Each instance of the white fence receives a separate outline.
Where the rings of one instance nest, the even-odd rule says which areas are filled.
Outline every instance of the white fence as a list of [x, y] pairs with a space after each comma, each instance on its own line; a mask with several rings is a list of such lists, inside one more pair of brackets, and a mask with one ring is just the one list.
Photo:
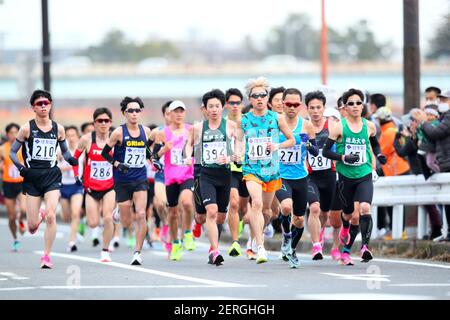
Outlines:
[[[394, 239], [400, 239], [402, 234], [403, 227], [404, 209], [404, 205], [419, 206], [418, 215], [417, 238], [420, 239], [427, 234], [427, 219], [426, 212], [423, 205], [434, 204], [441, 204], [446, 205], [450, 204], [450, 173], [439, 173], [432, 176], [426, 181], [422, 175], [417, 176], [413, 175], [388, 177], [380, 177], [374, 184], [374, 195], [372, 205], [372, 214], [374, 228], [377, 224], [377, 206], [393, 206], [392, 235]], [[444, 231], [448, 228], [448, 222], [445, 217], [445, 212], [441, 212], [444, 224]]]

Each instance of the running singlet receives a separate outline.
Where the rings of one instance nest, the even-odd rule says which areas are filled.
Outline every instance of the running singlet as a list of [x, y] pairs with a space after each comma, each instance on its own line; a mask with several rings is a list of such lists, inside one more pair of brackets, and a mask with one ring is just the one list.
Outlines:
[[35, 120], [30, 120], [29, 124], [30, 128], [30, 137], [24, 142], [25, 148], [22, 148], [23, 157], [25, 161], [25, 165], [29, 168], [44, 169], [54, 168], [57, 164], [57, 156], [56, 151], [58, 144], [58, 126], [56, 122], [52, 121], [52, 128], [50, 131], [46, 132], [41, 131], [38, 127]]
[[218, 158], [221, 156], [231, 156], [230, 140], [227, 138], [226, 131], [227, 123], [225, 119], [221, 119], [220, 125], [218, 129], [209, 129], [209, 121], [203, 121], [202, 135], [201, 146], [201, 154], [202, 156], [201, 161], [202, 167], [209, 168], [225, 168], [229, 169], [229, 165], [220, 165], [216, 163]]
[[[108, 162], [101, 156], [102, 149], [96, 143], [96, 133], [94, 130], [91, 134], [92, 136], [92, 140], [90, 148], [87, 154], [87, 159], [86, 164], [84, 169], [85, 175], [85, 186], [88, 190], [99, 191], [106, 191], [112, 189], [114, 184], [113, 171], [113, 166]], [[110, 153], [112, 156], [112, 151]]]
[[143, 126], [139, 124], [140, 135], [136, 138], [131, 136], [127, 128], [126, 124], [121, 125], [123, 134], [122, 143], [114, 147], [114, 160], [118, 161], [127, 165], [129, 169], [127, 173], [120, 172], [117, 168], [113, 168], [114, 182], [121, 182], [125, 183], [142, 181], [146, 181], [147, 177], [145, 165], [146, 159], [146, 135]]
[[[3, 180], [4, 182], [13, 183], [19, 183], [23, 182], [23, 177], [21, 177], [19, 171], [12, 161], [11, 160], [9, 156], [11, 145], [12, 144], [8, 141], [3, 144], [4, 151], [3, 168]], [[22, 155], [21, 150], [19, 150], [18, 155], [20, 162], [23, 162], [23, 158]]]
[[267, 149], [267, 142], [278, 143], [279, 139], [278, 114], [272, 111], [268, 110], [264, 116], [255, 116], [252, 111], [247, 113], [242, 116], [242, 128], [245, 138], [245, 154], [244, 163], [242, 168], [244, 176], [250, 174], [254, 175], [264, 182], [268, 182], [273, 180], [277, 180], [280, 176], [279, 171], [279, 165], [278, 152], [272, 152]]
[[[185, 124], [184, 133], [179, 136], [174, 135], [170, 129], [167, 125], [164, 130], [167, 142], [172, 141], [173, 145], [172, 149], [166, 153], [164, 158], [165, 178], [165, 183], [167, 186], [174, 183], [181, 184], [189, 179], [193, 179], [193, 165], [187, 166], [184, 161], [183, 156], [183, 150], [187, 140], [191, 126], [189, 124]], [[186, 155], [190, 157], [193, 155]]]
[[346, 119], [342, 119], [343, 133], [341, 142], [336, 142], [336, 147], [337, 153], [341, 155], [358, 154], [359, 156], [359, 161], [353, 164], [350, 164], [339, 161], [336, 165], [337, 172], [350, 179], [357, 179], [366, 176], [372, 172], [372, 155], [369, 140], [367, 120], [363, 118], [363, 125], [361, 131], [357, 133], [352, 132], [349, 127]]
[[[279, 149], [280, 172], [281, 178], [286, 179], [293, 180], [297, 180], [305, 178], [308, 174], [306, 167], [305, 160], [307, 155], [307, 151], [304, 143], [300, 142], [300, 144], [296, 144], [292, 147], [283, 149]], [[302, 133], [303, 125], [303, 119], [299, 117], [296, 128], [292, 132], [294, 136], [298, 136]], [[286, 141], [284, 134], [280, 133], [280, 143]]]
[[[314, 156], [308, 152], [308, 170], [309, 174], [313, 174], [314, 172], [323, 171], [321, 172], [328, 171], [335, 171], [335, 166], [332, 160], [324, 157], [322, 154], [323, 150], [323, 146], [325, 143], [329, 135], [329, 119], [327, 119], [322, 129], [319, 133], [316, 133], [316, 142], [319, 149], [319, 156]], [[334, 144], [332, 149], [335, 153], [336, 148]]]

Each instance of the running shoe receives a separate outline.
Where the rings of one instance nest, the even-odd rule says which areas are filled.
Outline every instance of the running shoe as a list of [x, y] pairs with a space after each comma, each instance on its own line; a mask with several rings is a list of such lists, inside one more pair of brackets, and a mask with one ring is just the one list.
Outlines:
[[266, 251], [263, 246], [262, 246], [258, 248], [258, 250], [256, 258], [256, 263], [259, 264], [267, 262], [268, 260]]
[[127, 246], [130, 248], [135, 248], [136, 244], [136, 239], [134, 235], [133, 236], [129, 236], [127, 239]]
[[351, 258], [349, 253], [345, 252], [341, 254], [340, 264], [341, 263], [342, 265], [353, 266], [354, 264], [352, 258]]
[[241, 219], [239, 223], [238, 233], [238, 237], [240, 240], [244, 227], [244, 221], [242, 220]]
[[250, 260], [256, 260], [256, 253], [252, 251], [254, 250], [251, 249], [247, 249], [246, 252], [247, 258]]
[[172, 250], [172, 243], [164, 243], [163, 246], [166, 251], [170, 254]]
[[20, 242], [17, 240], [16, 239], [13, 243], [11, 251], [14, 252], [18, 252], [20, 247]]
[[103, 251], [103, 249], [101, 252], [101, 256], [100, 261], [103, 262], [110, 262], [112, 261], [109, 251]]
[[112, 240], [114, 248], [118, 248], [120, 245], [120, 241], [119, 237], [114, 237]]
[[19, 231], [21, 235], [25, 235], [24, 234], [26, 230], [25, 223], [24, 225], [23, 220], [19, 220]]
[[77, 251], [77, 247], [75, 243], [76, 242], [71, 241], [71, 243], [70, 241], [67, 249], [67, 252], [75, 252]]
[[373, 259], [373, 255], [369, 249], [368, 249], [367, 245], [363, 245], [360, 252], [361, 256], [361, 262], [365, 262], [364, 263], [368, 262]]
[[53, 265], [49, 256], [47, 255], [43, 255], [41, 258], [41, 268], [44, 269], [50, 269], [54, 266]]
[[324, 238], [325, 228], [321, 228], [319, 241], [321, 245], [322, 248], [324, 245], [324, 240], [325, 242]]
[[120, 217], [120, 212], [118, 207], [115, 207], [112, 213], [113, 222], [114, 224], [118, 224], [120, 223], [121, 215]]
[[350, 236], [349, 232], [350, 228], [345, 228], [342, 226], [339, 233], [339, 238], [342, 245], [347, 245], [350, 241]]
[[341, 251], [340, 253], [339, 248], [333, 248], [330, 253], [331, 256], [333, 260], [338, 261], [341, 259]]
[[153, 232], [152, 239], [155, 241], [159, 241], [160, 239], [160, 228], [156, 227], [155, 228]]
[[296, 256], [296, 252], [294, 249], [291, 254], [287, 255], [287, 256], [289, 263], [290, 268], [295, 269], [293, 268], [298, 268], [300, 265], [298, 257]]
[[252, 240], [251, 245], [252, 251], [256, 253], [258, 251], [258, 247], [256, 241], [256, 237]]
[[313, 246], [312, 251], [312, 260], [322, 260], [323, 258], [322, 247], [319, 243], [318, 245]]
[[86, 227], [84, 219], [81, 219], [80, 222], [78, 229], [78, 233], [82, 236], [84, 236], [85, 232], [85, 225]]
[[140, 252], [136, 251], [135, 251], [133, 255], [131, 265], [142, 265], [143, 261], [142, 254]]
[[274, 229], [271, 223], [268, 225], [267, 225], [264, 231], [264, 235], [268, 238], [272, 238], [274, 234]]
[[183, 240], [185, 250], [190, 251], [192, 251], [196, 249], [196, 245], [194, 241], [192, 232], [190, 232], [184, 234], [184, 242]]
[[217, 266], [223, 265], [224, 259], [222, 255], [219, 250], [214, 250], [216, 251], [212, 251], [209, 255], [208, 263], [211, 264], [213, 264]]
[[162, 229], [161, 227], [160, 238], [161, 242], [165, 243], [169, 243], [170, 242], [169, 237], [169, 229], [168, 225], [163, 225]]
[[45, 209], [44, 211], [41, 207], [39, 210], [39, 215], [41, 218], [41, 219], [35, 229], [31, 230], [32, 229], [29, 229], [29, 233], [32, 234], [36, 233], [36, 232], [38, 229], [40, 225], [45, 219]]
[[197, 223], [194, 220], [192, 227], [192, 233], [195, 238], [199, 238], [201, 236], [202, 230], [202, 225]]
[[93, 247], [97, 247], [100, 243], [99, 239], [98, 238], [94, 238], [93, 237], [92, 242]]
[[183, 248], [181, 243], [173, 243], [172, 246], [170, 256], [170, 260], [177, 261], [181, 260], [182, 254], [182, 252]]
[[283, 241], [281, 246], [281, 250], [282, 258], [284, 261], [288, 261], [287, 255], [290, 254], [292, 254], [292, 237], [289, 233], [289, 235], [283, 234]]
[[233, 241], [233, 242], [231, 246], [228, 251], [228, 254], [233, 257], [241, 256], [241, 248], [239, 243], [237, 242], [239, 241]]

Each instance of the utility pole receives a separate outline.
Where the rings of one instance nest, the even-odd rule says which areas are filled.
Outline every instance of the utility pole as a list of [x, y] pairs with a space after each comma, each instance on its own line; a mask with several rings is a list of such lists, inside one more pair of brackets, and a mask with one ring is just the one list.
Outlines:
[[404, 96], [404, 113], [408, 112], [413, 108], [420, 107], [420, 97], [421, 93], [420, 86], [420, 53], [419, 30], [419, 0], [403, 0], [403, 6], [404, 28], [403, 32], [404, 36], [403, 61]]
[[48, 0], [41, 0], [42, 6], [42, 34], [43, 40], [42, 53], [43, 75], [43, 84], [45, 90], [50, 91], [51, 89], [51, 77], [50, 73], [51, 55], [50, 47], [49, 30], [48, 4]]
[[328, 57], [327, 36], [327, 28], [325, 16], [325, 0], [322, 0], [322, 16], [321, 21], [322, 19], [321, 36], [320, 54], [321, 64], [321, 77], [322, 85], [327, 85], [328, 81]]

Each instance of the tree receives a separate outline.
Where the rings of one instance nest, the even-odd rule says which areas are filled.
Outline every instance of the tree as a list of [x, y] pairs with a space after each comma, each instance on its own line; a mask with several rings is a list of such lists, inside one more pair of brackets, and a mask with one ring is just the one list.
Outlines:
[[436, 31], [435, 36], [431, 39], [430, 44], [430, 51], [426, 58], [435, 59], [446, 57], [450, 57], [450, 12], [445, 15], [442, 23]]

